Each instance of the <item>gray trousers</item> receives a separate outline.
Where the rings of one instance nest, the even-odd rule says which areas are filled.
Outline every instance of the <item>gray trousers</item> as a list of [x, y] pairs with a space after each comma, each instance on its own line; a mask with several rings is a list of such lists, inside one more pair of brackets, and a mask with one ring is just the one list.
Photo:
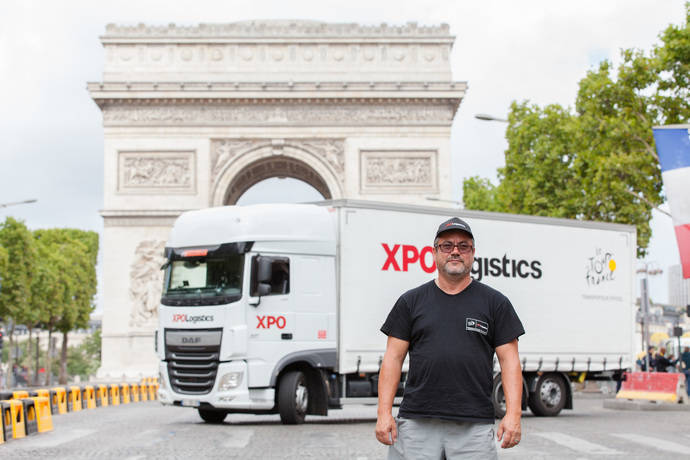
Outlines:
[[389, 448], [388, 460], [422, 460], [489, 459], [494, 460], [498, 459], [493, 423], [483, 423], [461, 422], [430, 418], [410, 419], [396, 417], [398, 434], [396, 442]]

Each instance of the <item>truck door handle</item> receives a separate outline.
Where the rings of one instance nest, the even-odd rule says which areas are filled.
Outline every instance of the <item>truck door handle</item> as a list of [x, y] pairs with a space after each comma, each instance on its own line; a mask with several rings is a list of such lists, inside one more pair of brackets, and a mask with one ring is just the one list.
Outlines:
[[281, 335], [281, 339], [284, 340], [292, 340], [292, 333], [282, 333]]

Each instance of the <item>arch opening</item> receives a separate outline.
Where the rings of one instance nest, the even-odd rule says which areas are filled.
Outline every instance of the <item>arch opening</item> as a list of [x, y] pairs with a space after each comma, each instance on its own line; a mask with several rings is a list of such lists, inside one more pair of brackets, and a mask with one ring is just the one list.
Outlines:
[[[332, 194], [326, 182], [314, 169], [304, 162], [296, 159], [284, 156], [278, 156], [258, 160], [246, 166], [233, 178], [228, 187], [225, 195], [224, 204], [229, 205], [237, 204], [240, 198], [254, 186], [269, 179], [278, 178], [288, 178], [295, 179], [311, 187], [325, 199], [332, 199]], [[278, 186], [285, 185], [300, 186], [289, 180], [286, 184], [274, 184]]]

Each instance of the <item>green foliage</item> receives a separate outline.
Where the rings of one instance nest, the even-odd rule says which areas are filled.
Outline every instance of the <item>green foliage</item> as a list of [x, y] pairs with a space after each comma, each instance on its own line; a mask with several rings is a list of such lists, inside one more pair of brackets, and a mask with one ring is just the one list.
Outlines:
[[475, 177], [467, 178], [463, 186], [465, 207], [472, 209], [622, 223], [637, 226], [638, 256], [644, 256], [651, 236], [650, 221], [652, 208], [663, 202], [661, 176], [652, 133], [652, 126], [671, 123], [687, 123], [690, 119], [690, 1], [686, 6], [686, 24], [680, 27], [671, 25], [660, 35], [661, 43], [648, 54], [634, 50], [621, 51], [622, 62], [615, 71], [607, 60], [580, 81], [574, 110], [556, 105], [541, 107], [524, 102], [512, 104], [506, 134], [509, 146], [505, 154], [505, 167], [498, 170], [500, 183], [495, 187], [488, 181]]
[[32, 320], [30, 282], [35, 264], [36, 252], [32, 235], [23, 222], [18, 221], [11, 217], [7, 217], [4, 223], [0, 225], [0, 244], [6, 253], [6, 267], [3, 273], [2, 289], [0, 291], [0, 317], [5, 319], [12, 318], [17, 323], [25, 323]]
[[83, 343], [76, 347], [69, 347], [68, 351], [67, 366], [68, 375], [75, 376], [79, 375], [83, 379], [88, 379], [89, 376], [95, 374], [100, 365], [101, 355], [101, 335], [99, 329], [85, 339]]

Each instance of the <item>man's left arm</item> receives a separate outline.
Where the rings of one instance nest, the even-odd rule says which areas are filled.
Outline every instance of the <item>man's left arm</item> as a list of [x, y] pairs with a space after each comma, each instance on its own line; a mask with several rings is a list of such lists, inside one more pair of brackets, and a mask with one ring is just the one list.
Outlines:
[[495, 351], [499, 361], [501, 372], [502, 385], [506, 403], [506, 413], [499, 425], [497, 433], [498, 441], [502, 440], [501, 448], [508, 448], [516, 446], [519, 442], [521, 438], [521, 412], [522, 388], [523, 390], [521, 367], [519, 360], [518, 347], [518, 340], [515, 339], [510, 342], [496, 347]]

